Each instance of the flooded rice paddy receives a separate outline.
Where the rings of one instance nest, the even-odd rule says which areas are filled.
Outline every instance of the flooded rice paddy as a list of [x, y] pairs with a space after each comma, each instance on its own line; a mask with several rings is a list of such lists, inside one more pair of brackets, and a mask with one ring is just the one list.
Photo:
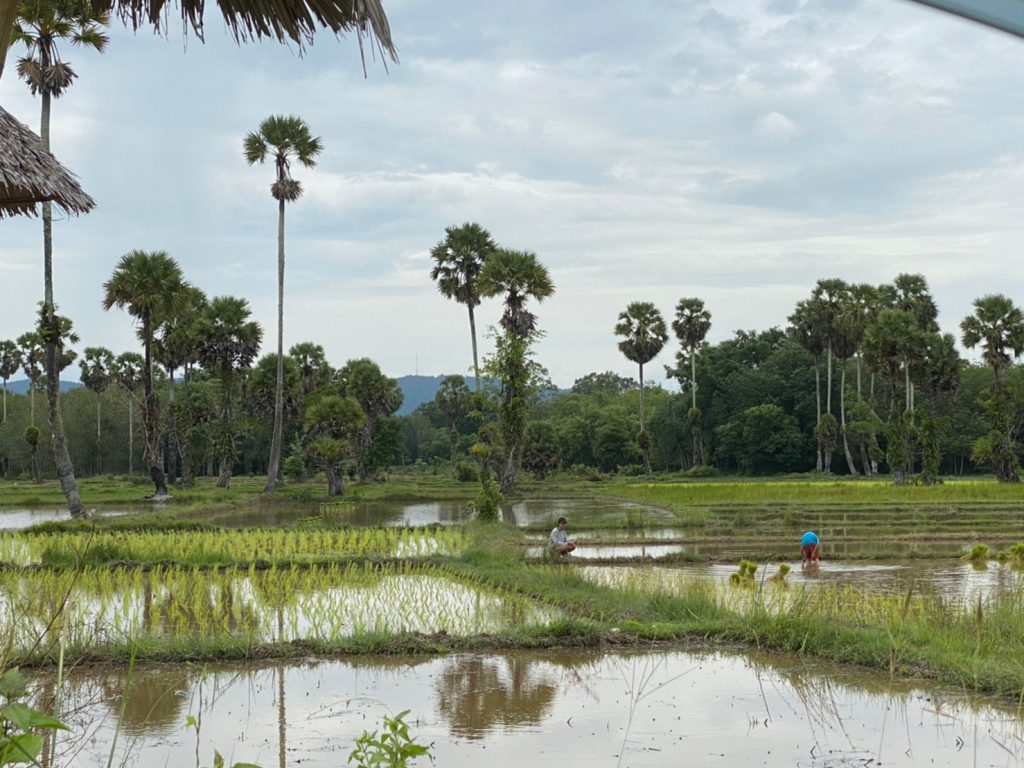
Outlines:
[[[432, 657], [372, 657], [266, 665], [156, 666], [69, 673], [64, 690], [64, 713], [73, 730], [57, 742], [57, 764], [71, 766], [172, 766], [209, 764], [216, 749], [228, 759], [272, 767], [334, 768], [345, 763], [354, 741], [363, 731], [379, 729], [383, 716], [408, 710], [412, 736], [433, 748], [437, 766], [460, 768], [485, 764], [494, 768], [546, 765], [642, 766], [723, 765], [835, 767], [840, 766], [1017, 766], [1024, 760], [1024, 728], [1018, 708], [1010, 703], [796, 658], [729, 652], [585, 652], [562, 651]], [[53, 697], [44, 679], [35, 681], [39, 698]], [[190, 716], [199, 727], [185, 728]]]
[[64, 602], [56, 628], [69, 649], [96, 651], [151, 639], [200, 644], [227, 638], [243, 638], [248, 644], [305, 641], [328, 643], [361, 634], [441, 633], [459, 636], [492, 633], [511, 626], [545, 625], [560, 613], [515, 593], [463, 582], [446, 574], [442, 567], [430, 567], [419, 572], [398, 566], [374, 567], [355, 565], [314, 569], [234, 569], [200, 572], [187, 568], [162, 568], [151, 571], [88, 569], [78, 572], [0, 572], [0, 620], [10, 651], [25, 652], [43, 635]]

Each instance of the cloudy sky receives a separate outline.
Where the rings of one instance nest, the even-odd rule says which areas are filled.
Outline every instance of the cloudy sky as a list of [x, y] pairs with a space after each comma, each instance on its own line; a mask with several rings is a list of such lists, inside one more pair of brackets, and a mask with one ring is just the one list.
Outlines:
[[[268, 193], [273, 167], [248, 167], [241, 140], [269, 114], [299, 114], [326, 148], [316, 168], [296, 170], [306, 195], [288, 209], [285, 344], [317, 340], [336, 366], [353, 357], [375, 358], [389, 375], [469, 372], [471, 357], [466, 308], [440, 297], [429, 278], [429, 251], [448, 225], [478, 221], [504, 246], [535, 251], [551, 272], [557, 292], [535, 310], [546, 333], [538, 355], [560, 387], [591, 371], [636, 372], [616, 348], [615, 317], [631, 301], [653, 301], [670, 320], [679, 297], [701, 296], [714, 316], [710, 341], [781, 324], [820, 277], [881, 284], [901, 272], [924, 272], [938, 303], [942, 328], [953, 333], [977, 296], [1001, 291], [1024, 303], [1024, 146], [1024, 41], [902, 0], [665, 0], [544, 2], [384, 0], [402, 63], [385, 68], [370, 59], [365, 79], [355, 40], [321, 36], [305, 54], [270, 42], [236, 46], [215, 14], [207, 18], [207, 41], [139, 33], [115, 25], [105, 55], [67, 48], [65, 56], [81, 77], [53, 109], [53, 148], [99, 203], [91, 215], [54, 222], [56, 298], [87, 344], [123, 351], [136, 347], [130, 317], [100, 308], [101, 288], [121, 255], [132, 249], [166, 250], [206, 294], [247, 297], [272, 349], [276, 319], [276, 205]], [[0, 340], [27, 331], [42, 293], [41, 225], [21, 217], [0, 223]], [[0, 88], [0, 104], [37, 129], [39, 104], [16, 77], [13, 49]], [[480, 328], [496, 322], [501, 308], [495, 299], [477, 310]], [[676, 350], [672, 341], [648, 371], [657, 378]]]

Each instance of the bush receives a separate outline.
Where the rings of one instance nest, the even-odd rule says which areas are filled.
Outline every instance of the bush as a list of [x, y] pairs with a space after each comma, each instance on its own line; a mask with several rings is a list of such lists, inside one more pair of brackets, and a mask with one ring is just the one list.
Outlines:
[[284, 474], [294, 481], [299, 482], [305, 479], [306, 471], [304, 458], [296, 455], [292, 455], [285, 458], [283, 468]]
[[459, 482], [474, 482], [478, 480], [479, 476], [479, 469], [472, 462], [462, 461], [457, 464], [455, 468], [455, 479]]
[[719, 476], [720, 472], [716, 467], [709, 465], [698, 465], [700, 466], [690, 468], [683, 473], [685, 476], [695, 478], [710, 478]]
[[619, 475], [634, 477], [644, 475], [645, 471], [643, 466], [639, 464], [626, 464], [618, 467], [617, 471]]

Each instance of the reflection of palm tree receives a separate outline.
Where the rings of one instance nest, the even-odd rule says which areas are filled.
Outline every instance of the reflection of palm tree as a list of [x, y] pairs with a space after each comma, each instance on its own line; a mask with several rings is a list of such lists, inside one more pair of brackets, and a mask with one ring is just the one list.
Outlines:
[[446, 668], [439, 679], [437, 693], [439, 714], [448, 721], [451, 735], [473, 740], [482, 738], [497, 726], [504, 727], [539, 724], [553, 704], [558, 687], [555, 681], [547, 679], [537, 680], [531, 660], [519, 655], [510, 655], [500, 659], [472, 656], [457, 657]]

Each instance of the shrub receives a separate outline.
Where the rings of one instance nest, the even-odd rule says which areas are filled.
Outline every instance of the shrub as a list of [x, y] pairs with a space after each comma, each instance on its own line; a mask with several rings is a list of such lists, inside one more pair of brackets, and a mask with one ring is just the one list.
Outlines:
[[455, 468], [455, 479], [459, 482], [474, 482], [478, 480], [479, 474], [479, 470], [472, 462], [462, 461], [457, 464]]

